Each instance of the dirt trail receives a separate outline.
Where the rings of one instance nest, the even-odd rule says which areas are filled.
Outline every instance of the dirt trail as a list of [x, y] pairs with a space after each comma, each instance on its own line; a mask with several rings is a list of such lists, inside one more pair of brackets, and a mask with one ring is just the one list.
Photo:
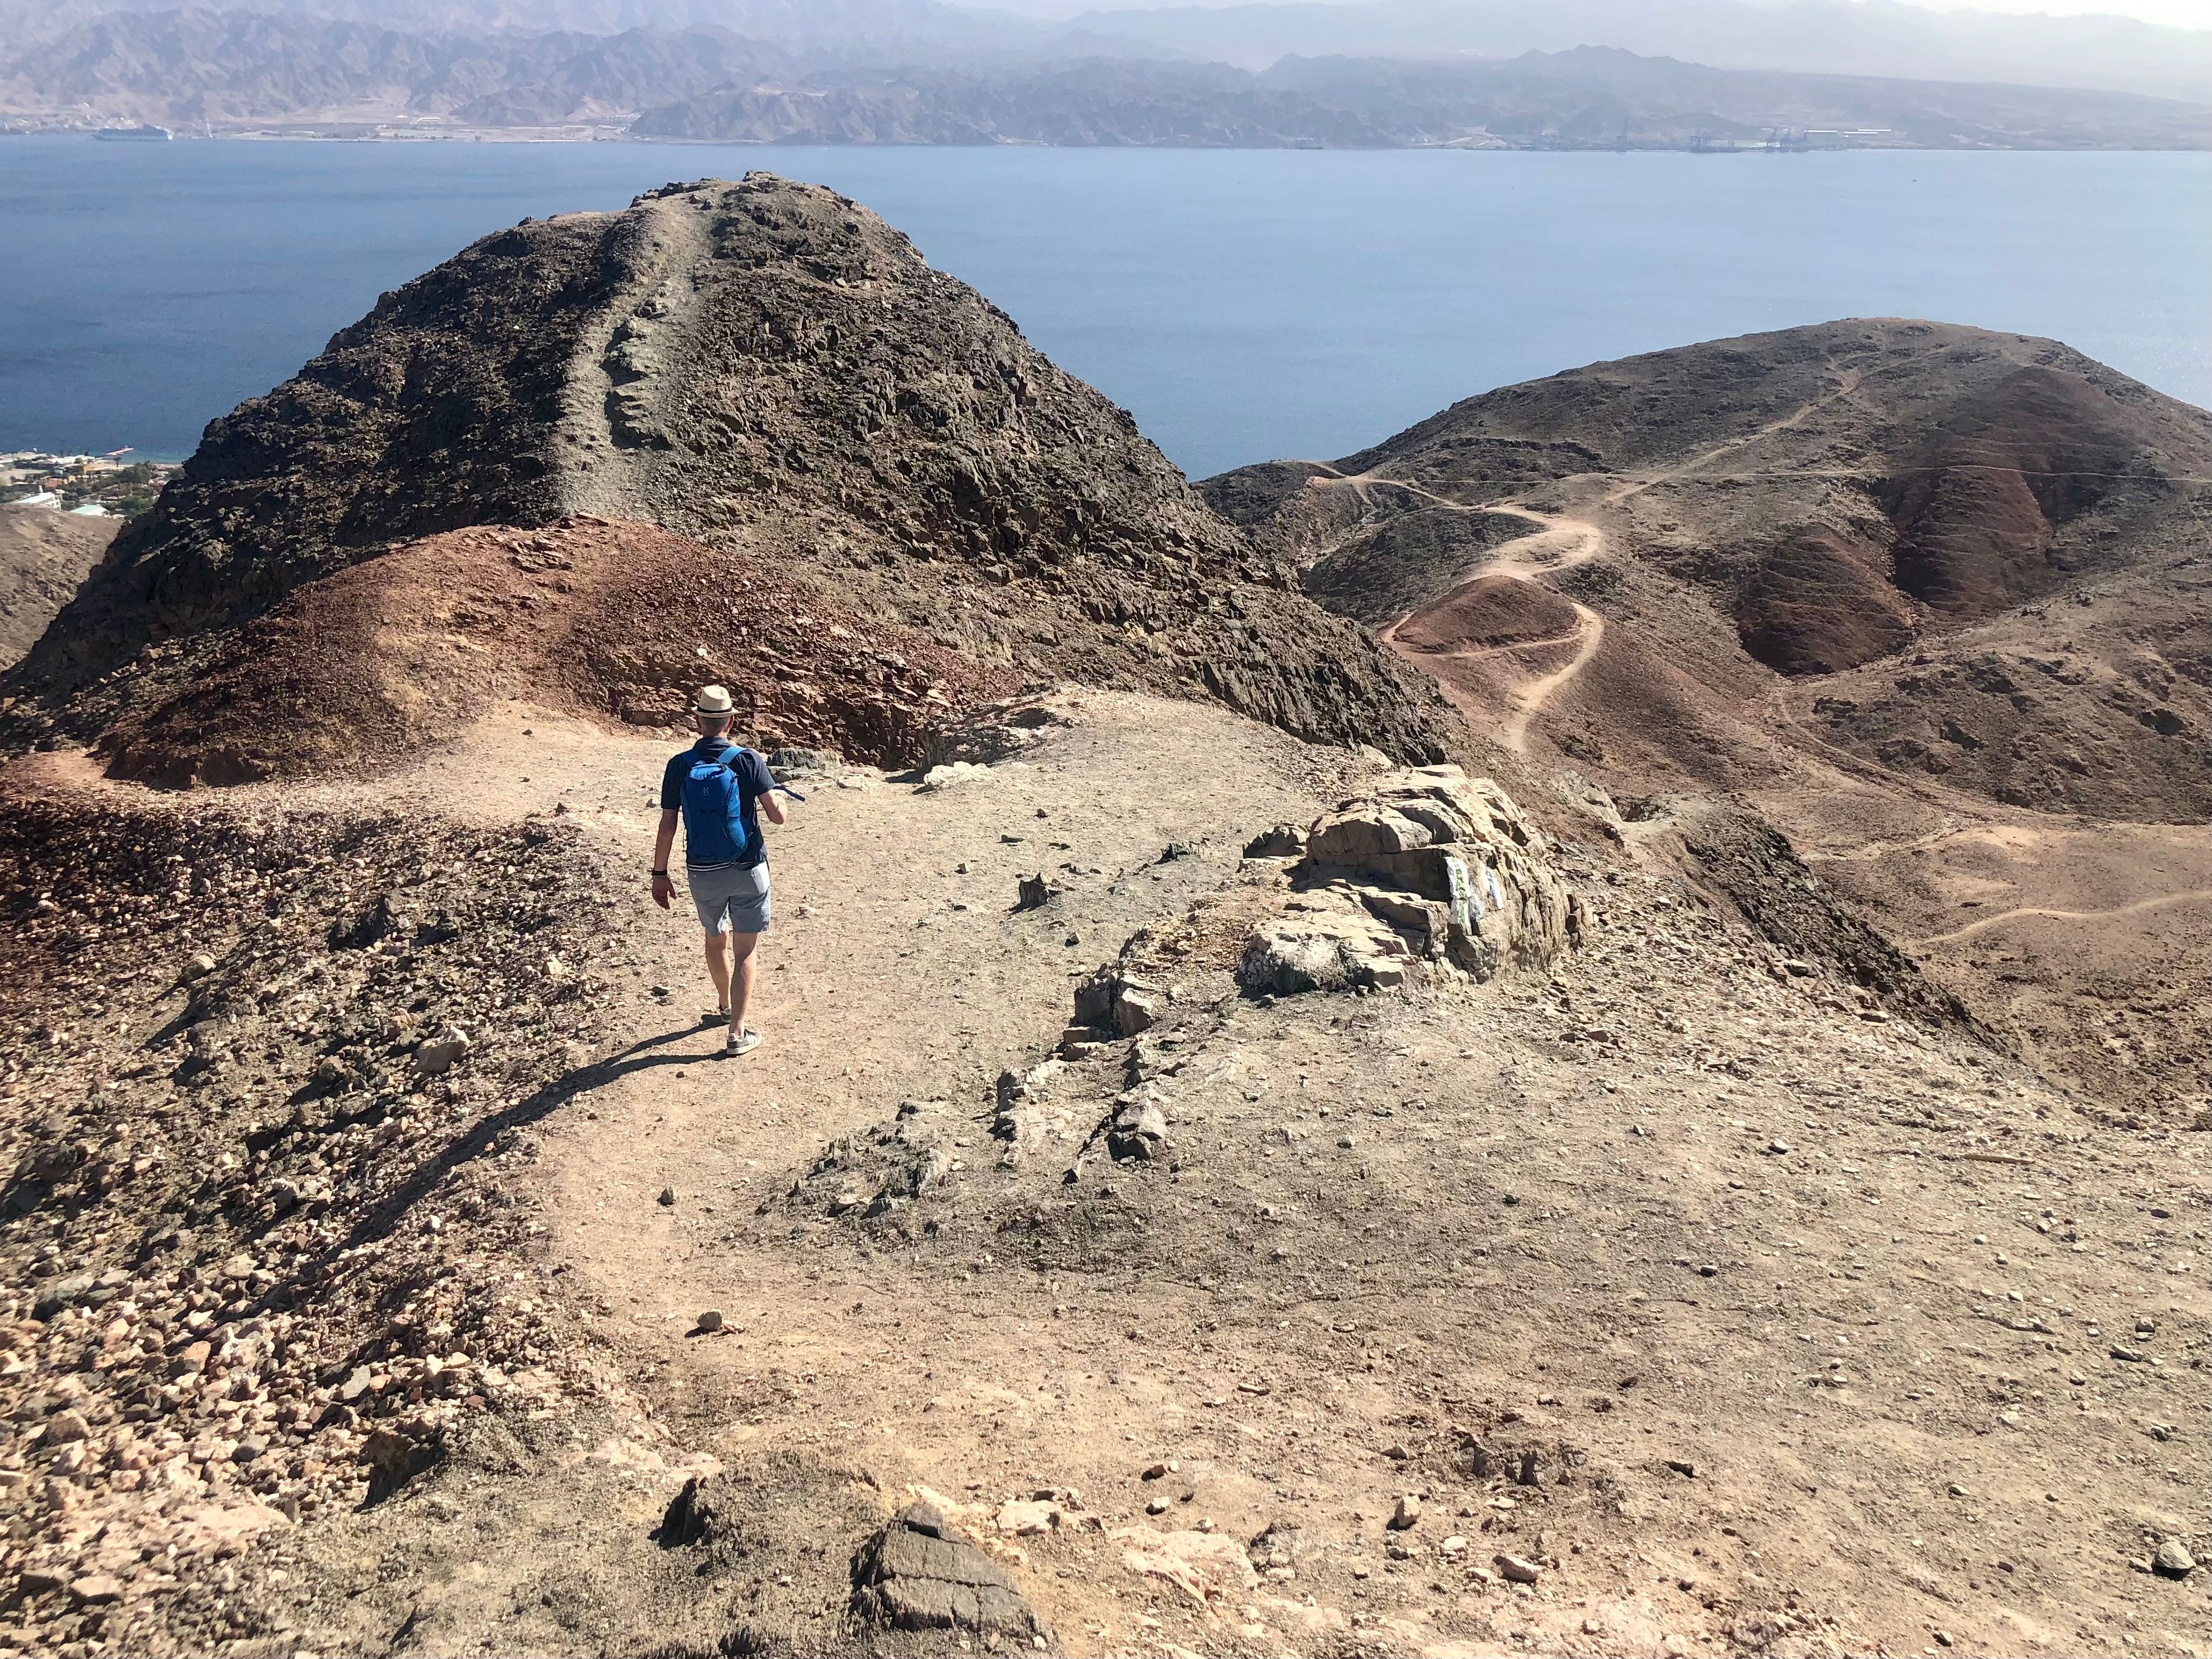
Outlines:
[[1504, 728], [1504, 743], [1512, 752], [1525, 756], [1528, 751], [1528, 732], [1531, 723], [1550, 699], [1583, 672], [1602, 644], [1606, 627], [1601, 615], [1579, 602], [1574, 602], [1574, 610], [1583, 626], [1575, 655], [1559, 669], [1522, 689], [1515, 710]]
[[[1795, 428], [1818, 410], [1855, 394], [1863, 380], [1862, 370], [1843, 370], [1838, 389], [1822, 397], [1810, 400], [1789, 414], [1736, 437], [1729, 439], [1669, 468], [1623, 483], [1603, 496], [1601, 505], [1611, 507], [1661, 484], [1696, 472], [1711, 463], [1772, 435]], [[1804, 477], [1802, 471], [1794, 471], [1782, 476]]]
[[2112, 908], [2101, 910], [2075, 910], [2035, 907], [2019, 907], [1982, 918], [1954, 931], [1910, 941], [1912, 945], [1923, 947], [1957, 942], [1973, 938], [2017, 918], [2032, 917], [2061, 921], [2094, 921], [2118, 920], [2177, 905], [2212, 899], [2212, 889], [2197, 889], [2146, 898]]
[[[1984, 1252], [1966, 1240], [1958, 1192], [1907, 1156], [1899, 1126], [1940, 1097], [1970, 1155], [2001, 1161], [2057, 1149], [2008, 1138], [2039, 1096], [1802, 1000], [1764, 1014], [1732, 993], [1727, 1012], [1662, 1020], [1629, 989], [1633, 937], [1565, 968], [1547, 998], [1524, 985], [1456, 1011], [1394, 1004], [1355, 1053], [1316, 1025], [1326, 1006], [1230, 1015], [1243, 1034], [1213, 1105], [1189, 1126], [1194, 1172], [1159, 1176], [1239, 1229], [1261, 1192], [1278, 1212], [1337, 1181], [1419, 1235], [1259, 1297], [1205, 1280], [1195, 1267], [1060, 1277], [988, 1245], [962, 1271], [793, 1216], [781, 1206], [793, 1176], [913, 1100], [975, 1178], [999, 1155], [984, 1129], [991, 1078], [1036, 1056], [1066, 1014], [1073, 975], [1177, 913], [1233, 867], [1234, 842], [1330, 793], [1297, 750], [1212, 710], [1088, 697], [1033, 763], [999, 768], [988, 781], [821, 790], [773, 833], [780, 921], [764, 946], [758, 1023], [769, 1042], [745, 1061], [711, 1058], [719, 1035], [688, 1019], [702, 988], [693, 928], [647, 908], [641, 880], [599, 964], [637, 986], [623, 1073], [548, 1126], [550, 1249], [571, 1265], [615, 1347], [650, 1382], [657, 1422], [727, 1460], [750, 1449], [861, 1459], [969, 1505], [976, 1528], [1012, 1494], [1074, 1487], [1111, 1527], [1219, 1526], [1240, 1543], [1285, 1513], [1303, 1514], [1311, 1550], [1293, 1584], [1231, 1590], [1200, 1608], [1144, 1595], [1111, 1540], [1022, 1540], [1024, 1587], [1073, 1651], [1462, 1650], [1462, 1620], [1486, 1616], [1540, 1650], [1715, 1651], [1730, 1645], [1735, 1620], [1786, 1604], [1808, 1632], [1894, 1646], [1933, 1626], [1917, 1611], [1925, 1582], [1943, 1603], [1935, 1616], [1981, 1650], [2065, 1650], [2112, 1607], [2077, 1585], [2088, 1624], [2041, 1600], [1986, 1599], [1961, 1583], [1996, 1547], [2061, 1574], [2060, 1558], [2037, 1531], [2044, 1484], [2062, 1486], [2039, 1408], [2028, 1441], [1981, 1453], [1961, 1428], [1999, 1409], [1919, 1320], [1940, 1317], [1959, 1354], [2021, 1342], [1962, 1311]], [[1428, 1462], [1401, 1466], [1379, 1449], [1410, 1441], [1446, 1400], [1517, 1405], [1540, 1439], [1601, 1447], [1627, 1476], [1633, 1537], [1610, 1535], [1566, 1488], [1522, 1493], [1519, 1521], [1492, 1498], [1418, 1542], [1425, 1556], [1445, 1529], [1496, 1547], [1551, 1553], [1580, 1601], [1425, 1594], [1415, 1580], [1346, 1575], [1379, 1544], [1375, 1522], [1406, 1486], [1451, 1490]], [[530, 790], [569, 811], [641, 872], [651, 814], [641, 800], [665, 746], [538, 728]], [[2128, 1366], [2092, 1366], [2101, 1261], [2052, 1255], [2022, 1227], [2005, 1240], [2045, 1273], [2037, 1330], [2069, 1298], [2093, 1322], [2077, 1364], [2097, 1373], [2081, 1414], [2050, 1414], [2049, 1432], [2104, 1442], [2154, 1405], [2132, 1401]], [[502, 1627], [519, 1569], [481, 1546], [490, 1571], [453, 1571], [418, 1633], [453, 1646], [464, 1632]], [[1739, 1086], [1713, 1118], [1711, 1076], [1754, 1023], [1788, 1037], [1778, 1079]], [[1552, 1040], [1567, 1007], [1607, 1007], [1632, 1033], [1623, 1056]], [[1444, 1189], [1512, 1182], [1538, 1211], [1522, 1224], [1469, 1214]], [[1407, 1094], [1486, 1103], [1449, 1132], [1464, 1158], [1437, 1162], [1432, 1127]], [[1659, 1264], [1716, 1259], [1723, 1332]], [[1019, 873], [1069, 865], [1070, 891], [1038, 913], [1011, 909]], [[1355, 1182], [1322, 1152], [1331, 1109], [1365, 1148]], [[672, 1477], [651, 1475], [623, 1500], [641, 1537]], [[2065, 1178], [2072, 1213], [2104, 1218], [2086, 1164]], [[1258, 1108], [1281, 1148], [1258, 1151], [1230, 1127]], [[466, 755], [424, 781], [434, 796], [480, 775]], [[1617, 1183], [1621, 1146], [1657, 1147], [1632, 1188]], [[686, 1335], [702, 1309], [731, 1326], [713, 1339]], [[1179, 1458], [1180, 1474], [1149, 1486], [1138, 1471]], [[1941, 1495], [1948, 1479], [1988, 1498], [1964, 1506]], [[1687, 965], [1691, 936], [1648, 946]], [[1158, 861], [1171, 840], [1197, 844], [1199, 857]]]
[[[1024, 757], [939, 790], [852, 773], [817, 788], [771, 838], [779, 917], [763, 947], [755, 1055], [716, 1060], [691, 917], [652, 908], [644, 883], [667, 743], [501, 709], [470, 740], [392, 779], [224, 795], [241, 810], [331, 805], [499, 820], [556, 812], [606, 854], [617, 908], [582, 968], [619, 989], [597, 1084], [542, 1119], [532, 1186], [560, 1305], [648, 1415], [624, 1431], [493, 1475], [471, 1464], [424, 1476], [392, 1499], [304, 1528], [286, 1557], [323, 1651], [708, 1651], [817, 1566], [790, 1647], [813, 1651], [849, 1595], [842, 1530], [713, 1570], [650, 1539], [686, 1468], [809, 1458], [879, 1506], [919, 1480], [961, 1506], [1073, 1653], [1843, 1652], [1914, 1649], [1939, 1627], [1964, 1651], [2197, 1651], [2188, 1589], [2125, 1570], [2144, 1529], [2190, 1534], [2205, 1443], [2192, 1431], [2146, 1450], [2142, 1424], [2191, 1420], [2202, 1219], [2184, 1148], [2085, 1127], [2033, 1079], [1947, 1034], [1863, 1022], [1846, 984], [1771, 973], [1771, 953], [1636, 877], [1574, 876], [1600, 910], [1592, 942], [1548, 973], [1383, 997], [1237, 998], [1221, 958], [1194, 962], [1175, 1001], [1189, 1060], [1172, 1085], [1173, 1163], [1101, 1168], [1069, 1191], [1052, 1168], [1008, 1167], [989, 1132], [994, 1076], [1057, 1039], [1074, 977], [1208, 896], [1237, 893], [1242, 838], [1336, 799], [1354, 763], [1206, 708], [1086, 693]], [[841, 1139], [897, 1121], [905, 1103], [963, 1165], [903, 1241], [784, 1200]], [[1132, 1541], [1164, 1535], [1226, 1547], [1201, 1600], [1132, 1565]], [[1100, 1529], [995, 1528], [1006, 1499], [1073, 1487]], [[54, 755], [8, 777], [11, 786], [107, 790], [78, 760]], [[1068, 1070], [1096, 1110], [1122, 1086], [1125, 1044]], [[1255, 1574], [1243, 1547], [1272, 1523], [1300, 1529], [1281, 1578]], [[1469, 1462], [1470, 1438], [1540, 1455], [1539, 1485]], [[1066, 887], [1042, 911], [1013, 910], [1015, 880], [1042, 869]], [[1425, 1493], [1430, 1516], [1406, 1535], [1381, 1524], [1404, 1492]], [[1497, 1582], [1504, 1553], [1546, 1564], [1527, 1593]], [[2162, 1370], [2107, 1357], [2113, 1337], [2157, 1348]], [[689, 1334], [710, 1307], [728, 1334]]]
[[[1398, 619], [1378, 635], [1386, 643], [1398, 648], [1397, 635], [1408, 624], [1447, 606], [1474, 582], [1500, 577], [1528, 583], [1574, 568], [1599, 556], [1607, 544], [1603, 531], [1593, 523], [1500, 501], [1471, 507], [1395, 481], [1383, 481], [1410, 490], [1452, 510], [1522, 517], [1537, 527], [1527, 536], [1500, 544], [1441, 597]], [[1468, 651], [1402, 653], [1437, 677], [1449, 699], [1472, 720], [1493, 719], [1495, 714], [1450, 683], [1449, 665], [1519, 651], [1574, 647], [1573, 654], [1562, 666], [1516, 690], [1514, 708], [1502, 726], [1501, 739], [1515, 754], [1527, 754], [1530, 724], [1553, 696], [1581, 676], [1602, 644], [1605, 625], [1601, 616], [1579, 601], [1571, 601], [1579, 626], [1574, 634]]]

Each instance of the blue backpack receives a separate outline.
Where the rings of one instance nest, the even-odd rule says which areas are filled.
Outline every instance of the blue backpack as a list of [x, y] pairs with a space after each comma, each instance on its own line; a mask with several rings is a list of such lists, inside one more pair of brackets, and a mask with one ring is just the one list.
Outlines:
[[750, 865], [757, 862], [760, 850], [757, 831], [749, 821], [744, 793], [732, 764], [746, 751], [733, 745], [714, 758], [694, 757], [683, 786], [683, 814], [686, 834], [687, 862], [696, 865]]

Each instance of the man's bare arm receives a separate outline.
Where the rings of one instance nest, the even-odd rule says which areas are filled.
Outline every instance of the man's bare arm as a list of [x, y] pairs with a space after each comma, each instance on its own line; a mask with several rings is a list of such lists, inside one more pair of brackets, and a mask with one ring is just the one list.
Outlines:
[[787, 816], [782, 805], [773, 791], [760, 797], [760, 804], [770, 823], [780, 825], [787, 823]]
[[664, 810], [661, 815], [652, 865], [653, 898], [661, 908], [669, 908], [672, 882], [667, 872], [679, 817], [676, 810]]

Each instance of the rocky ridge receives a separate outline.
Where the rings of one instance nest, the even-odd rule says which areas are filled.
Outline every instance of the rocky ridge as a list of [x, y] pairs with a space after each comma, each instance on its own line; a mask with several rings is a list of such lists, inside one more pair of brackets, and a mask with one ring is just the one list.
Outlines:
[[[293, 380], [213, 424], [202, 447], [42, 642], [6, 679], [8, 739], [19, 746], [48, 733], [89, 739], [131, 721], [131, 743], [164, 744], [160, 710], [196, 686], [241, 629], [313, 584], [332, 580], [422, 537], [478, 525], [544, 528], [577, 514], [654, 524], [728, 556], [731, 574], [761, 567], [836, 591], [848, 618], [930, 637], [989, 672], [1209, 696], [1306, 738], [1374, 745], [1414, 763], [1443, 758], [1445, 716], [1430, 689], [1301, 595], [1294, 569], [1257, 551], [1209, 511], [1123, 412], [1049, 364], [988, 301], [926, 265], [905, 238], [834, 192], [755, 173], [744, 183], [667, 186], [617, 214], [575, 214], [496, 234], [386, 299]], [[667, 587], [647, 629], [689, 638], [699, 594]], [[772, 613], [744, 619], [769, 648], [796, 621]], [[193, 715], [188, 748], [222, 742]]]

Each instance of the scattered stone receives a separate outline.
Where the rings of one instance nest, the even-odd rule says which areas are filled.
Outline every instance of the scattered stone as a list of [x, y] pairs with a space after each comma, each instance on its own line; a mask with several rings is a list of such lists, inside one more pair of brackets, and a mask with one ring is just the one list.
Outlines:
[[467, 1055], [473, 1045], [466, 1031], [454, 1028], [438, 1039], [425, 1043], [416, 1051], [416, 1062], [418, 1070], [426, 1077], [441, 1076]]
[[1047, 881], [1042, 872], [1020, 878], [1018, 886], [1017, 909], [1024, 911], [1042, 908], [1061, 890]]
[[1493, 1556], [1493, 1562], [1500, 1574], [1509, 1582], [1533, 1585], [1540, 1580], [1540, 1571], [1537, 1565], [1520, 1556], [1501, 1553]]
[[697, 1316], [696, 1328], [702, 1333], [712, 1334], [722, 1331], [725, 1328], [724, 1316], [720, 1310], [716, 1309], [709, 1309], [702, 1311]]
[[1391, 1530], [1402, 1531], [1409, 1529], [1416, 1525], [1421, 1517], [1423, 1508], [1420, 1498], [1416, 1494], [1406, 1494], [1399, 1498], [1388, 1524]]
[[994, 781], [996, 775], [989, 766], [964, 761], [954, 761], [931, 768], [924, 776], [917, 788], [917, 793], [935, 793], [957, 785]]
[[1197, 1606], [1219, 1606], [1233, 1595], [1249, 1592], [1260, 1580], [1245, 1548], [1204, 1522], [1200, 1528], [1163, 1533], [1139, 1526], [1118, 1534], [1128, 1547], [1123, 1563], [1130, 1571], [1160, 1579], [1181, 1590]]
[[1686, 1478], [1693, 1478], [1696, 1474], [1696, 1465], [1689, 1460], [1668, 1459], [1665, 1466], [1671, 1471]]
[[677, 1200], [672, 1187], [665, 1186], [658, 1194], [657, 1201], [661, 1206], [667, 1207], [673, 1206]]
[[2154, 1570], [2161, 1575], [2179, 1578], [2187, 1577], [2197, 1566], [2197, 1563], [2179, 1538], [2169, 1536], [2160, 1542], [2153, 1559]]
[[204, 952], [191, 955], [181, 966], [179, 975], [179, 982], [189, 983], [202, 978], [214, 971], [218, 964], [215, 957]]
[[853, 1563], [853, 1611], [865, 1620], [904, 1631], [958, 1630], [986, 1635], [1007, 1634], [1027, 1639], [1050, 1635], [1005, 1572], [954, 1529], [928, 1504], [915, 1504], [899, 1514], [865, 1544]]
[[1004, 1536], [1041, 1536], [1051, 1532], [1061, 1526], [1065, 1514], [1059, 1504], [1049, 1498], [1011, 1500], [1002, 1505], [993, 1522], [997, 1531]]
[[434, 1423], [418, 1419], [375, 1429], [363, 1443], [360, 1456], [369, 1470], [368, 1501], [374, 1504], [442, 1459], [444, 1453]]
[[1116, 1032], [1124, 1037], [1138, 1036], [1157, 1023], [1167, 1004], [1166, 988], [1127, 975], [1118, 964], [1109, 964], [1096, 970], [1077, 987], [1074, 1003], [1074, 1025], [1070, 1029], [1086, 1028], [1091, 1031]]
[[79, 1604], [96, 1606], [110, 1604], [120, 1601], [124, 1594], [124, 1586], [119, 1579], [112, 1574], [99, 1571], [71, 1580], [68, 1587], [72, 1600]]
[[60, 1446], [84, 1441], [88, 1437], [90, 1429], [86, 1419], [81, 1413], [72, 1409], [66, 1409], [56, 1413], [47, 1419], [41, 1442], [47, 1446]]
[[52, 1321], [64, 1310], [88, 1297], [94, 1289], [93, 1274], [84, 1273], [73, 1275], [52, 1282], [37, 1297], [33, 1306], [33, 1317], [42, 1322]]

